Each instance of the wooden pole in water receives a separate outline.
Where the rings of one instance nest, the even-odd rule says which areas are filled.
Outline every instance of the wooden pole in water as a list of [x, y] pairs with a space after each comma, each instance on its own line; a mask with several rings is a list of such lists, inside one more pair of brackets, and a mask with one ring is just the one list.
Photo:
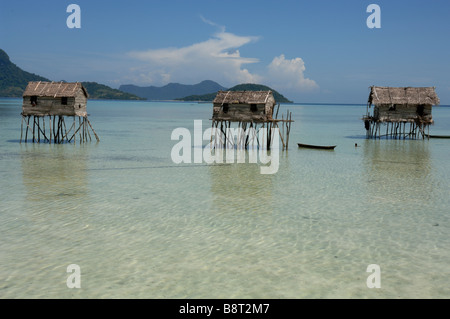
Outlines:
[[212, 127], [211, 136], [210, 143], [212, 143], [213, 135], [214, 132], [214, 150], [216, 147], [216, 135], [217, 133], [215, 128], [214, 130], [215, 124], [216, 126], [216, 122], [214, 119], [212, 122]]
[[[55, 143], [58, 143], [59, 145], [60, 139], [60, 116], [58, 116], [57, 127], [56, 133], [55, 136]], [[56, 118], [56, 114], [54, 117]]]
[[[53, 119], [54, 129], [54, 144], [59, 143], [58, 137], [59, 131], [59, 118], [57, 122], [56, 121], [56, 115], [55, 114]], [[56, 124], [54, 123], [56, 122]]]
[[53, 115], [53, 140], [55, 144], [56, 142], [56, 130], [57, 130], [55, 122], [56, 120], [56, 115]]
[[57, 137], [57, 141], [58, 145], [60, 143], [61, 133], [61, 124], [62, 126], [61, 120], [61, 116], [58, 116], [58, 124]]
[[63, 122], [64, 116], [60, 116], [59, 125], [59, 134], [58, 132], [59, 139], [59, 143], [62, 143], [63, 137]]
[[82, 129], [81, 133], [82, 137], [82, 141], [84, 144], [85, 140], [85, 118], [83, 117], [81, 121]]
[[66, 134], [62, 135], [62, 137], [61, 144], [64, 140], [64, 139], [67, 135], [67, 129], [65, 123], [65, 119], [63, 116], [62, 121], [64, 128], [64, 133]]
[[48, 140], [48, 137], [47, 139], [45, 132], [46, 134], [45, 129], [45, 115], [41, 118], [43, 118], [43, 124], [42, 122], [43, 126], [43, 134], [46, 140]]
[[32, 132], [33, 136], [32, 141], [34, 144], [35, 140], [35, 127], [36, 123], [35, 120], [35, 116], [33, 116], [33, 127]]
[[28, 123], [26, 120], [25, 122], [27, 126], [25, 139], [25, 143], [27, 143], [27, 140], [28, 130], [29, 128], [31, 133], [32, 130], [30, 126], [29, 125], [29, 121], [30, 123], [31, 116], [28, 116]]
[[81, 119], [79, 116], [78, 119], [79, 131], [78, 129], [79, 133], [79, 139], [80, 143], [82, 143], [81, 128], [82, 128], [81, 123]]
[[[76, 143], [76, 134], [80, 131], [81, 127], [81, 124], [76, 131], [75, 131], [73, 135], [69, 141], [69, 143], [72, 139], [73, 137], [74, 139], [74, 143]], [[81, 140], [80, 138], [80, 142], [81, 144]]]
[[37, 122], [38, 133], [37, 131], [38, 135], [38, 143], [40, 143], [40, 129], [41, 131], [40, 124], [40, 118], [39, 116], [37, 117], [38, 123]]
[[92, 141], [91, 136], [89, 130], [89, 128], [86, 129], [88, 130], [86, 130], [89, 137], [89, 141]]
[[52, 135], [52, 131], [51, 120], [51, 116], [49, 116], [49, 142], [51, 145]]
[[[277, 123], [277, 126], [279, 130], [279, 135], [282, 142], [283, 148], [283, 150], [286, 149], [286, 145], [280, 129]], [[284, 124], [284, 122], [280, 122], [282, 123], [282, 128], [284, 129], [285, 122]]]
[[24, 118], [22, 114], [21, 119], [21, 131], [20, 142], [19, 142], [21, 145], [23, 133], [23, 122]]
[[86, 118], [88, 124], [91, 128], [95, 136], [97, 141], [99, 141], [99, 139], [89, 120], [90, 119]]
[[43, 115], [43, 125], [44, 131], [40, 126], [40, 117], [38, 117], [37, 130], [38, 128], [38, 140], [40, 143], [40, 133], [42, 133], [43, 137], [48, 140], [48, 139], [45, 133], [45, 118]]
[[[68, 135], [74, 126], [73, 123], [72, 125], [68, 131], [67, 130], [66, 128], [66, 133], [64, 137], [63, 136], [63, 140], [65, 137], [66, 139], [69, 143]], [[65, 127], [65, 124], [64, 125]]]
[[286, 149], [288, 149], [289, 139], [290, 133], [292, 122], [292, 112], [290, 112], [290, 116], [288, 130], [288, 134], [287, 138]]

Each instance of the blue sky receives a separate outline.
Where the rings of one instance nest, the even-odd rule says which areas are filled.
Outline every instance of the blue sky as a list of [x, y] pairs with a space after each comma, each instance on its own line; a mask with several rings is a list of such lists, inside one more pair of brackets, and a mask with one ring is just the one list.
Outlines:
[[[0, 48], [6, 51], [13, 62], [23, 69], [57, 81], [94, 81], [118, 88], [120, 84], [152, 85], [161, 86], [171, 82], [194, 84], [207, 79], [215, 81], [226, 87], [246, 82], [267, 84], [296, 102], [366, 103], [370, 85], [391, 86], [435, 86], [442, 104], [450, 104], [450, 0], [413, 1], [391, 0], [293, 1], [273, 0], [245, 1], [193, 1], [144, 1], [140, 0], [114, 1], [62, 1], [0, 1]], [[70, 14], [65, 11], [71, 2], [81, 7], [81, 28], [69, 29], [65, 23]], [[368, 29], [366, 21], [371, 13], [366, 12], [367, 5], [378, 4], [381, 10], [381, 28]]]

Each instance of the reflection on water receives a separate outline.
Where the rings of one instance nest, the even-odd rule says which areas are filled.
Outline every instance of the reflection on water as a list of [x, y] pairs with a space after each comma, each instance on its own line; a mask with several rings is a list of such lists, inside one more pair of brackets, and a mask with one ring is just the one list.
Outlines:
[[249, 163], [249, 150], [235, 150], [237, 158], [242, 158], [243, 163], [235, 163], [224, 165], [213, 165], [209, 166], [209, 171], [211, 179], [211, 191], [213, 195], [213, 202], [216, 207], [222, 207], [228, 212], [244, 212], [251, 213], [261, 211], [272, 211], [272, 207], [274, 200], [272, 195], [273, 191], [273, 187], [272, 182], [275, 175], [269, 174], [261, 174], [260, 169], [261, 165], [269, 165], [258, 163]]
[[400, 200], [405, 200], [409, 198], [413, 200], [430, 200], [430, 195], [433, 191], [433, 178], [429, 147], [428, 141], [385, 140], [365, 140], [363, 147], [363, 160], [365, 167], [364, 173], [367, 182], [368, 192], [374, 200], [378, 200], [396, 202]]
[[21, 144], [21, 151], [20, 155], [23, 175], [23, 182], [27, 191], [27, 199], [36, 202], [52, 200], [56, 200], [65, 197], [72, 197], [81, 200], [86, 195], [87, 191], [86, 161], [88, 157], [87, 148], [80, 147], [68, 152], [66, 145], [57, 145]]
[[[18, 172], [17, 180], [23, 182], [19, 185], [10, 180], [11, 186], [22, 194], [19, 199], [9, 203], [1, 217], [0, 264], [0, 296], [11, 297], [19, 297], [35, 296], [43, 298], [52, 297], [70, 296], [71, 292], [65, 285], [66, 266], [73, 263], [80, 263], [86, 250], [86, 245], [82, 246], [81, 242], [92, 243], [98, 235], [93, 233], [90, 226], [93, 213], [90, 207], [90, 194], [88, 180], [87, 162], [89, 155], [89, 147], [78, 145], [21, 144], [17, 146], [17, 154], [14, 163]], [[12, 197], [14, 192], [9, 191]]]

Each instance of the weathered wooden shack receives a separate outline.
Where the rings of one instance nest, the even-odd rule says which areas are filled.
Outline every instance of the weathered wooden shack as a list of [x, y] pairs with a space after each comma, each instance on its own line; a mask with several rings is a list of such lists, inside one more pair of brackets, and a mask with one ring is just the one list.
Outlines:
[[[280, 135], [283, 146], [283, 149], [287, 149], [292, 118], [291, 112], [287, 111], [286, 118], [277, 119], [280, 103], [278, 107], [272, 92], [270, 91], [219, 91], [213, 101], [213, 105], [212, 126], [218, 129], [220, 124], [220, 130], [226, 135], [226, 128], [231, 128], [231, 123], [237, 123], [238, 127], [243, 129], [244, 131], [248, 128], [252, 128], [258, 131], [258, 124], [260, 129], [265, 127], [268, 131], [267, 148], [270, 149], [271, 141], [273, 137], [271, 133], [274, 128], [280, 129]], [[243, 146], [247, 149], [248, 143], [248, 139]], [[282, 123], [282, 130], [281, 130], [278, 123]]]
[[[88, 93], [81, 83], [77, 82], [73, 83], [61, 82], [29, 82], [23, 94], [21, 142], [22, 140], [23, 123], [26, 123], [25, 142], [28, 140], [28, 128], [32, 134], [32, 142], [40, 142], [42, 134], [44, 141], [58, 143], [76, 141], [76, 136], [78, 133], [80, 142], [84, 142], [91, 139], [89, 127], [98, 141], [99, 139], [88, 119], [87, 108]], [[68, 130], [67, 128], [64, 117], [73, 117], [73, 123]], [[45, 127], [45, 120], [47, 116], [49, 118], [47, 133]], [[78, 125], [75, 121], [78, 117]], [[30, 127], [31, 118], [32, 122]]]
[[213, 102], [213, 119], [219, 120], [238, 121], [244, 121], [263, 122], [272, 119], [274, 109], [276, 104], [272, 91], [219, 91], [216, 96]]
[[[440, 103], [434, 87], [387, 87], [371, 86], [367, 106], [367, 112], [363, 119], [368, 138], [384, 137], [401, 138], [416, 138], [420, 137], [424, 138], [428, 136], [425, 130], [429, 130], [429, 125], [433, 124], [432, 111], [432, 106]], [[382, 124], [386, 126], [386, 130], [381, 128]], [[369, 110], [373, 105], [373, 113]]]

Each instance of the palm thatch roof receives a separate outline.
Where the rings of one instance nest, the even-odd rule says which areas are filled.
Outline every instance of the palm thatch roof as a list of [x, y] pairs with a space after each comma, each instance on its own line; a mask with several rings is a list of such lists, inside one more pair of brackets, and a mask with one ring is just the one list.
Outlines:
[[38, 81], [36, 82], [29, 82], [23, 94], [23, 97], [35, 96], [42, 97], [54, 97], [52, 98], [61, 97], [75, 97], [79, 89], [82, 89], [87, 98], [88, 96], [87, 91], [80, 82], [71, 83], [63, 82], [48, 82]]
[[213, 102], [215, 104], [226, 104], [224, 103], [233, 104], [266, 104], [269, 98], [273, 96], [272, 91], [218, 91], [218, 92]]
[[379, 105], [386, 104], [390, 105], [394, 104], [401, 105], [438, 105], [440, 101], [435, 91], [435, 87], [384, 87], [372, 86], [371, 89], [368, 101], [369, 105]]

